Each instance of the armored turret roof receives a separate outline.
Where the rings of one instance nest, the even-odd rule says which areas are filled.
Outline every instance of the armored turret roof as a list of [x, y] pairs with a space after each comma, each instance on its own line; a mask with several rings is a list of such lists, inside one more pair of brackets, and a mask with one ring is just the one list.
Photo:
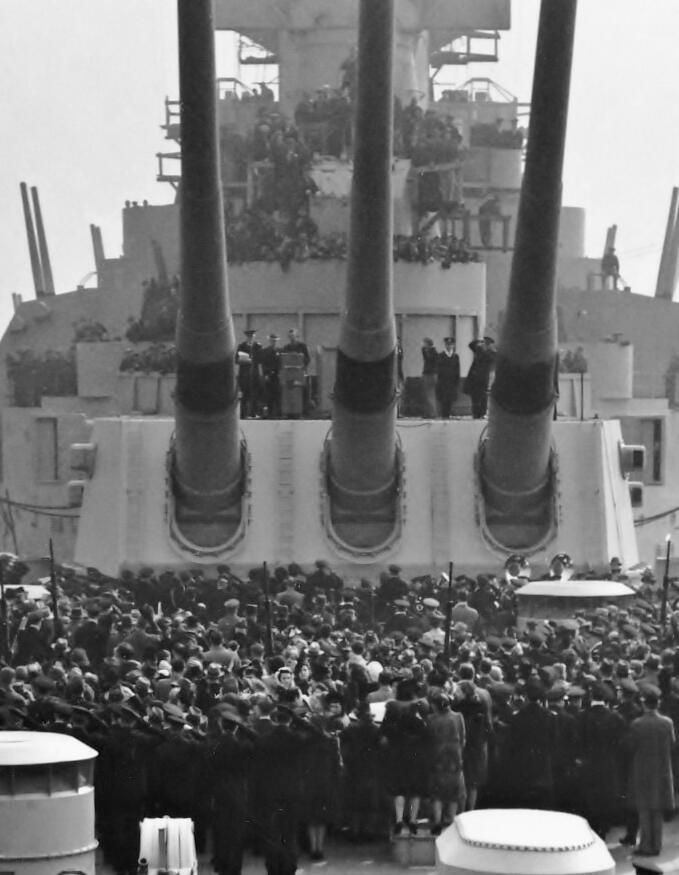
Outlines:
[[96, 751], [78, 740], [65, 734], [22, 731], [5, 731], [0, 734], [0, 766], [22, 766], [74, 762], [93, 759], [98, 755]]

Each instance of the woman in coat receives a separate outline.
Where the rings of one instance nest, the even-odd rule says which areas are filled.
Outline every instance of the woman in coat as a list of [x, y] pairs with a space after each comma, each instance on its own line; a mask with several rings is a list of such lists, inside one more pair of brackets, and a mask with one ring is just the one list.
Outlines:
[[341, 694], [330, 692], [323, 698], [323, 712], [310, 718], [305, 727], [306, 737], [304, 751], [303, 768], [299, 783], [302, 795], [301, 820], [308, 830], [310, 856], [312, 861], [319, 862], [325, 860], [324, 850], [327, 828], [339, 821], [342, 766], [340, 751], [339, 734], [349, 723], [344, 712]]
[[452, 823], [459, 807], [464, 809], [465, 799], [465, 788], [463, 766], [463, 752], [465, 744], [465, 724], [462, 715], [451, 710], [449, 697], [444, 692], [436, 692], [431, 695], [430, 702], [432, 709], [427, 721], [430, 735], [432, 764], [431, 768], [429, 794], [432, 810], [432, 835], [439, 835], [442, 828], [443, 806], [447, 806], [447, 821]]
[[405, 679], [399, 682], [396, 692], [397, 699], [387, 702], [381, 729], [386, 746], [384, 761], [384, 782], [387, 793], [393, 800], [395, 820], [394, 835], [400, 834], [403, 828], [405, 811], [408, 802], [408, 823], [411, 834], [417, 834], [417, 822], [421, 797], [427, 796], [430, 755], [430, 740], [429, 729], [425, 716], [429, 710], [426, 701], [417, 699], [415, 685], [411, 679]]
[[456, 712], [460, 713], [464, 720], [466, 735], [466, 742], [463, 760], [464, 777], [466, 792], [466, 810], [473, 810], [476, 806], [479, 789], [485, 785], [488, 777], [488, 759], [489, 741], [492, 731], [490, 708], [482, 698], [482, 693], [489, 695], [484, 691], [480, 691], [472, 680], [463, 680], [457, 686], [453, 707]]
[[344, 766], [344, 787], [343, 798], [345, 818], [348, 822], [350, 836], [354, 839], [373, 839], [380, 833], [385, 814], [379, 768], [380, 738], [380, 726], [374, 721], [370, 706], [367, 702], [360, 702], [356, 709], [356, 718], [340, 734], [341, 753]]

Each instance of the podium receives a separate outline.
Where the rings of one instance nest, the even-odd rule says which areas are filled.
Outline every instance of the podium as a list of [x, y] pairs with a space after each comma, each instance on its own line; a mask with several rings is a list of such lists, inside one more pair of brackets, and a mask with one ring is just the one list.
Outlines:
[[305, 408], [306, 380], [304, 365], [304, 358], [302, 353], [290, 352], [281, 352], [280, 380], [281, 390], [281, 412], [283, 417], [301, 418], [304, 414]]

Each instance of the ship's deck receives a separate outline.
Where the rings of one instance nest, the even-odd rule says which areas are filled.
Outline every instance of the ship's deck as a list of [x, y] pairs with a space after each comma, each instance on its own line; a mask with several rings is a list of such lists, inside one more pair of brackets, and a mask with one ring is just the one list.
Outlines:
[[[345, 875], [349, 872], [359, 875], [393, 875], [409, 870], [393, 860], [391, 845], [385, 841], [352, 844], [340, 838], [336, 839], [330, 838], [326, 848], [326, 863], [312, 863], [307, 856], [301, 853], [298, 864], [297, 875], [315, 871], [323, 871], [324, 875]], [[679, 816], [664, 825], [664, 851], [658, 858], [638, 858], [638, 862], [654, 872], [679, 872]], [[633, 875], [634, 871], [631, 848], [620, 845], [617, 838], [624, 833], [624, 827], [617, 827], [609, 833], [607, 845], [616, 865], [616, 875]], [[263, 858], [247, 853], [242, 870], [242, 875], [259, 875], [264, 869]], [[209, 852], [199, 855], [199, 875], [213, 875]], [[97, 875], [113, 875], [113, 870], [103, 863], [100, 851], [97, 855]], [[436, 875], [436, 866], [426, 866], [415, 869], [422, 875]]]

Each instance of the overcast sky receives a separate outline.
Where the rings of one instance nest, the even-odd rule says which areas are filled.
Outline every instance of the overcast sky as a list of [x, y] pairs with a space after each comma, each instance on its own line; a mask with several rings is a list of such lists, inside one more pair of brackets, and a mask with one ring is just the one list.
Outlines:
[[[70, 291], [94, 269], [89, 230], [90, 222], [101, 226], [107, 256], [118, 256], [121, 249], [121, 209], [126, 199], [162, 203], [173, 200], [171, 187], [156, 182], [156, 152], [173, 149], [173, 144], [163, 139], [164, 99], [178, 96], [175, 3], [163, 0], [0, 0], [0, 78], [2, 82], [2, 145], [0, 167], [0, 329], [11, 315], [11, 292], [34, 296], [19, 191], [20, 180], [39, 188], [57, 292]], [[636, 293], [653, 294], [672, 186], [679, 183], [679, 88], [676, 68], [679, 0], [580, 0], [564, 182], [564, 204], [587, 209], [587, 255], [600, 256], [607, 227], [616, 222], [622, 274]], [[512, 0], [513, 30], [501, 38], [499, 64], [448, 70], [445, 80], [458, 83], [472, 75], [489, 76], [525, 102], [529, 99], [539, 0]], [[233, 60], [221, 53], [219, 74], [234, 74]]]

